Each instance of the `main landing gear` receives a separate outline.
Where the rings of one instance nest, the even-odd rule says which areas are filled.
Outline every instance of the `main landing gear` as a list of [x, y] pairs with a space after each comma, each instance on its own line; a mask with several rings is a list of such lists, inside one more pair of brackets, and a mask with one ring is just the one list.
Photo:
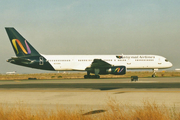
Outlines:
[[94, 79], [92, 78], [96, 79], [99, 79], [101, 77], [98, 75], [90, 75], [90, 72], [87, 71], [87, 75], [84, 75], [85, 80], [86, 79], [90, 78]]
[[98, 75], [84, 75], [85, 80], [86, 79], [90, 78], [94, 78], [99, 79], [101, 77]]

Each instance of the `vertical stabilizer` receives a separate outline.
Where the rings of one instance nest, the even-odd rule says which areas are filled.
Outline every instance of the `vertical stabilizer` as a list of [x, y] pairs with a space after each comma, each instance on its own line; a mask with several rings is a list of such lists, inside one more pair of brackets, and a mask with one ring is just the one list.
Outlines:
[[19, 32], [14, 29], [15, 28], [8, 27], [5, 28], [8, 35], [13, 48], [15, 53], [17, 57], [23, 57], [34, 56], [38, 56], [40, 55], [27, 40], [18, 33]]

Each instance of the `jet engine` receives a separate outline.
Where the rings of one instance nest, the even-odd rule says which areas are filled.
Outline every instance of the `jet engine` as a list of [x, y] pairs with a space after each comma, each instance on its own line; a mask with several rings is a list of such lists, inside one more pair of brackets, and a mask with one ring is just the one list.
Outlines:
[[126, 67], [124, 66], [116, 66], [112, 67], [106, 70], [107, 73], [110, 74], [118, 75], [122, 75], [126, 74]]

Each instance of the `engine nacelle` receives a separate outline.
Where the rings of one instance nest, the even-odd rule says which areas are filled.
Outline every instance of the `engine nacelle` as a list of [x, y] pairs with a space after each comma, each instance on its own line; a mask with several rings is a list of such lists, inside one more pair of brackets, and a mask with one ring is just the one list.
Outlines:
[[108, 68], [94, 69], [92, 69], [88, 70], [90, 71], [88, 72], [96, 74], [94, 73], [96, 72], [101, 75], [110, 74], [118, 75], [122, 75], [126, 74], [126, 67], [124, 66], [115, 66]]
[[110, 74], [118, 75], [122, 75], [126, 74], [126, 67], [124, 66], [116, 66], [112, 67], [106, 70], [107, 73]]

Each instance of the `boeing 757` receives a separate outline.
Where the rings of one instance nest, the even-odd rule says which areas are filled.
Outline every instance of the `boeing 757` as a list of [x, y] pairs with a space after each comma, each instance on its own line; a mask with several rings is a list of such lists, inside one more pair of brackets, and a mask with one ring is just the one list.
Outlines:
[[[117, 55], [45, 55], [40, 53], [22, 36], [13, 28], [9, 27], [5, 28], [10, 40], [11, 44], [16, 55], [16, 57], [12, 57], [6, 61], [14, 64], [33, 68], [46, 70], [63, 71], [86, 71], [87, 73], [88, 74], [83, 77], [86, 78], [100, 78], [100, 76], [98, 75], [107, 74], [122, 75], [126, 74], [127, 69], [151, 69], [154, 71], [152, 77], [155, 77], [155, 70], [161, 69], [168, 68], [172, 67], [172, 63], [170, 62], [164, 57], [157, 55], [125, 55], [121, 54]], [[91, 75], [91, 73], [95, 74], [96, 75]]]

